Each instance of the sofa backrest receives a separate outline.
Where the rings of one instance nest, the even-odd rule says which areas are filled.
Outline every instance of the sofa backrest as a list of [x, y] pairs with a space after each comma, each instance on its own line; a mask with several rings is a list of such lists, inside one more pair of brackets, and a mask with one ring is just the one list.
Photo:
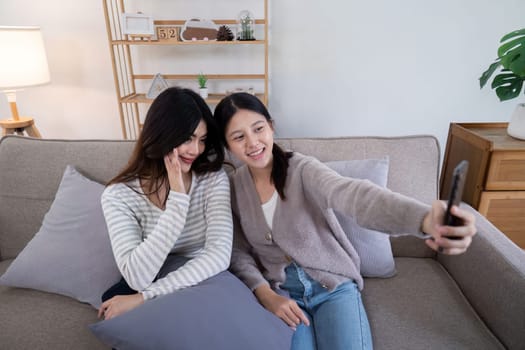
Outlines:
[[[104, 183], [111, 179], [126, 163], [133, 149], [134, 141], [110, 140], [61, 140], [37, 139], [15, 136], [7, 136], [0, 140], [0, 259], [14, 258], [37, 232], [53, 200], [65, 168], [69, 164], [74, 166], [86, 176], [94, 180]], [[277, 140], [283, 147], [316, 157], [323, 161], [353, 159], [380, 158], [388, 156], [390, 160], [388, 187], [394, 191], [409, 195], [428, 203], [437, 197], [438, 189], [439, 146], [437, 140], [432, 136], [407, 136], [405, 137], [353, 137], [331, 138], [291, 138]], [[394, 254], [400, 256], [427, 256], [431, 254], [419, 240], [405, 237], [393, 239]]]
[[280, 139], [279, 143], [285, 148], [315, 157], [324, 162], [337, 160], [382, 158], [388, 155], [389, 159], [389, 173], [387, 187], [393, 191], [402, 193], [420, 200], [426, 203], [430, 203], [437, 198], [438, 190], [438, 171], [440, 159], [439, 143], [435, 137], [423, 135], [421, 136], [386, 137], [351, 137], [329, 138], [294, 138]]
[[65, 168], [69, 164], [74, 165], [80, 172], [89, 178], [104, 183], [113, 177], [126, 163], [134, 145], [134, 141], [107, 141], [77, 140], [73, 141], [59, 140], [35, 139], [16, 136], [6, 136], [0, 140], [0, 259], [15, 258], [39, 229], [45, 214], [49, 209], [59, 185]]

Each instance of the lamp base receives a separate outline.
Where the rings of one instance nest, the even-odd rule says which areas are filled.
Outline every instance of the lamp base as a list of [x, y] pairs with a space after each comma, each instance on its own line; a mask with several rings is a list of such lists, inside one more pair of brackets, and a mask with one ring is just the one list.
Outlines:
[[2, 137], [10, 134], [15, 134], [23, 135], [25, 131], [29, 136], [37, 138], [41, 138], [41, 135], [34, 123], [34, 119], [29, 117], [19, 117], [17, 120], [13, 119], [8, 119], [0, 120], [0, 127], [3, 128]]

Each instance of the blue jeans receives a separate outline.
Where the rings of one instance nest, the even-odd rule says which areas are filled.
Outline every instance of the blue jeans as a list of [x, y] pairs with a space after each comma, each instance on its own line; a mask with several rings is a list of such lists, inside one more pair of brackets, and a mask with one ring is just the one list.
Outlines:
[[370, 329], [366, 313], [362, 301], [360, 292], [356, 284], [352, 281], [341, 284], [337, 288], [330, 292], [319, 283], [313, 279], [300, 267], [294, 263], [286, 267], [286, 282], [280, 287], [289, 293], [291, 298], [296, 301], [310, 321], [310, 327], [300, 323], [292, 338], [292, 350], [335, 350], [368, 349], [373, 349]]

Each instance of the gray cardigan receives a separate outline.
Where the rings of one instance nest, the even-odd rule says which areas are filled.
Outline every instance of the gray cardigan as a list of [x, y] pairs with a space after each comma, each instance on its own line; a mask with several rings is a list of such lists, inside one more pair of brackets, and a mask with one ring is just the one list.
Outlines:
[[273, 288], [278, 288], [285, 279], [284, 268], [293, 260], [311, 276], [332, 291], [338, 284], [353, 279], [362, 290], [363, 282], [359, 269], [359, 258], [336, 218], [334, 210], [344, 213], [355, 218], [358, 224], [364, 227], [394, 235], [410, 234], [424, 238], [428, 237], [420, 232], [421, 223], [429, 209], [427, 205], [405, 196], [375, 185], [369, 181], [342, 177], [316, 159], [295, 152], [290, 162], [284, 191], [286, 198], [283, 202], [279, 197], [274, 216], [272, 229], [266, 223], [259, 198], [247, 166], [243, 166], [236, 170], [232, 177], [232, 208], [234, 216], [234, 245], [230, 269], [252, 290], [265, 283], [272, 283]]

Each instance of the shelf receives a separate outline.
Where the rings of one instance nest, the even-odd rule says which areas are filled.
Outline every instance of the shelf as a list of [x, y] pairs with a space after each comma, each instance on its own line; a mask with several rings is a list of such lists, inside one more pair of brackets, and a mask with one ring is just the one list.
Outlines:
[[[103, 0], [104, 14], [111, 58], [120, 119], [124, 139], [136, 139], [140, 134], [147, 109], [153, 100], [146, 97], [147, 85], [154, 77], [152, 71], [160, 67], [171, 57], [174, 69], [161, 75], [164, 79], [173, 81], [186, 80], [196, 86], [198, 71], [206, 71], [208, 80], [220, 83], [210, 91], [223, 93], [210, 93], [206, 101], [210, 106], [219, 103], [226, 95], [227, 87], [233, 87], [237, 84], [252, 87], [260, 93], [255, 94], [266, 106], [269, 96], [269, 61], [268, 0], [261, 0], [264, 14], [254, 15], [255, 26], [251, 28], [254, 32], [258, 40], [206, 41], [180, 41], [180, 30], [188, 20], [172, 19], [153, 20], [154, 30], [150, 33], [159, 33], [158, 28], [169, 27], [176, 29], [178, 35], [168, 40], [158, 40], [157, 35], [132, 35], [123, 33], [122, 13], [126, 13], [125, 4], [129, 0]], [[149, 49], [155, 47], [171, 47], [169, 52], [163, 52], [161, 63], [153, 60], [146, 70], [140, 61], [150, 56], [140, 54], [152, 51], [159, 51]], [[238, 27], [237, 19], [211, 19], [217, 26], [226, 25], [233, 29]], [[198, 58], [204, 57], [215, 58], [217, 50], [221, 52], [217, 59], [224, 60], [225, 66], [215, 60], [191, 62], [191, 57]], [[249, 59], [250, 63], [248, 70], [241, 63]], [[187, 60], [180, 64], [177, 57]], [[240, 59], [235, 53], [243, 51]], [[192, 2], [188, 2], [183, 6], [190, 6]], [[243, 56], [247, 52], [253, 53], [251, 55]], [[174, 9], [173, 16], [178, 13]], [[170, 14], [162, 12], [162, 16]], [[257, 64], [252, 64], [255, 58]], [[141, 0], [136, 3], [146, 2]]]
[[[260, 79], [261, 80], [267, 77], [263, 74], [206, 74], [208, 80], [256, 80]], [[198, 75], [196, 74], [162, 74], [162, 78], [170, 80], [170, 79], [177, 80], [196, 80]], [[149, 74], [134, 74], [132, 79], [139, 79], [146, 80], [153, 79], [155, 75]]]
[[[151, 104], [154, 100], [148, 98], [142, 93], [135, 93], [122, 97], [120, 100], [121, 103], [138, 103]], [[212, 104], [216, 104], [220, 102], [227, 95], [225, 94], [210, 93], [208, 98], [206, 100], [207, 103]], [[262, 100], [264, 99], [264, 93], [256, 93], [255, 96]]]
[[[183, 26], [186, 22], [186, 20], [154, 20], [154, 26], [172, 25]], [[237, 20], [229, 19], [213, 19], [212, 21], [217, 25], [237, 25]], [[264, 25], [266, 24], [266, 20], [264, 19], [255, 19], [255, 24], [260, 25]]]
[[239, 40], [225, 41], [210, 40], [212, 41], [168, 41], [150, 40], [152, 41], [144, 40], [113, 40], [110, 45], [171, 45], [169, 46], [178, 45], [261, 45], [265, 44], [265, 40], [253, 40], [243, 41]]

